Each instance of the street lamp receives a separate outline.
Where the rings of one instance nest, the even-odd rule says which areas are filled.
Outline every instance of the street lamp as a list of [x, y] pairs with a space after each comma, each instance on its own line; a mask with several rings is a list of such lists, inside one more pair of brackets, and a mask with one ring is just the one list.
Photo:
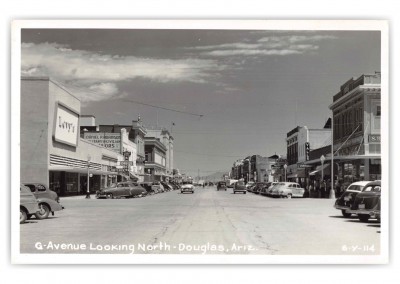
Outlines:
[[90, 192], [89, 185], [90, 179], [89, 181], [90, 175], [90, 163], [91, 157], [89, 154], [87, 157], [87, 193], [85, 198], [88, 199], [90, 199]]
[[287, 180], [287, 164], [284, 164], [285, 174], [285, 183]]

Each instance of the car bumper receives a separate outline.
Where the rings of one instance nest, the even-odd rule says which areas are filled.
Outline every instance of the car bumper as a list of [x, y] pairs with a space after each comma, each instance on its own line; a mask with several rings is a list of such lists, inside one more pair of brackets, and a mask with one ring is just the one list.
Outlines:
[[334, 208], [335, 208], [339, 210], [346, 210], [346, 211], [350, 210], [350, 208], [345, 206], [337, 205], [335, 203]]
[[360, 209], [356, 210], [346, 210], [346, 213], [357, 214], [366, 215], [370, 215], [370, 213], [374, 212], [374, 210], [368, 209]]

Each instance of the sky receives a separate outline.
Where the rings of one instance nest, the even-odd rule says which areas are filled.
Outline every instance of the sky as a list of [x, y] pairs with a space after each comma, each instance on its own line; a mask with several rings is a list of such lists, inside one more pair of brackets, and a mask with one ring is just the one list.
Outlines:
[[81, 114], [95, 115], [97, 124], [129, 124], [139, 116], [148, 128], [162, 126], [171, 131], [174, 138], [174, 167], [185, 173], [195, 176], [199, 173], [203, 176], [221, 171], [228, 172], [236, 160], [255, 154], [270, 156], [275, 154], [286, 155], [286, 134], [298, 125], [321, 129], [331, 114], [329, 108], [333, 97], [348, 79], [380, 71], [380, 33], [376, 31], [288, 31], [214, 30], [72, 29], [23, 29], [21, 35], [21, 75], [26, 76], [49, 76], [63, 84], [82, 100]]

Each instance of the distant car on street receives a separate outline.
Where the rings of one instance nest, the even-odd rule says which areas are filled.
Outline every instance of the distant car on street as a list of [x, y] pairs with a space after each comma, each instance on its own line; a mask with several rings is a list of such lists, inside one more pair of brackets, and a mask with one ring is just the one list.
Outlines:
[[111, 187], [103, 189], [100, 190], [96, 192], [96, 197], [99, 199], [104, 198], [111, 199], [123, 197], [128, 198], [139, 196], [146, 195], [147, 193], [146, 189], [145, 189], [138, 184], [133, 182], [121, 182], [117, 183], [116, 187]]
[[244, 182], [245, 181], [240, 181], [236, 182], [233, 188], [233, 193], [236, 194], [236, 192], [240, 192], [246, 194], [247, 191], [246, 186]]
[[354, 201], [351, 206], [351, 208], [347, 213], [356, 214], [361, 222], [368, 222], [369, 219], [376, 219], [380, 222], [380, 213], [381, 191], [381, 181], [374, 181], [367, 184], [360, 193], [357, 194]]
[[265, 195], [268, 196], [272, 196], [273, 188], [274, 190], [275, 186], [279, 184], [279, 182], [272, 182], [269, 186], [265, 191]]
[[[53, 215], [55, 211], [59, 211], [65, 208], [60, 204], [60, 200], [57, 193], [49, 189], [44, 185], [40, 183], [31, 182], [24, 182], [23, 184], [28, 187], [33, 194], [39, 202], [39, 212], [35, 213], [35, 217], [38, 219], [47, 219], [50, 213]], [[28, 215], [28, 219], [31, 217]]]
[[298, 183], [290, 182], [282, 182], [277, 185], [274, 189], [272, 193], [272, 196], [279, 197], [285, 197], [291, 199], [289, 198], [296, 197], [303, 197], [304, 195], [305, 189], [301, 187]]
[[189, 183], [187, 184], [183, 184], [181, 187], [181, 193], [187, 192], [191, 192], [193, 195], [194, 191], [194, 185]]
[[269, 182], [265, 183], [265, 184], [261, 186], [261, 188], [259, 192], [259, 194], [263, 195], [267, 195], [268, 190], [269, 186], [270, 188], [271, 182]]
[[221, 190], [225, 190], [226, 192], [227, 188], [227, 185], [225, 181], [221, 181], [217, 183], [217, 191]]
[[336, 209], [341, 210], [343, 216], [346, 217], [350, 217], [352, 214], [346, 211], [350, 210], [350, 208], [355, 199], [356, 195], [361, 192], [365, 185], [366, 185], [371, 181], [359, 181], [353, 183], [349, 185], [345, 192], [337, 199], [336, 200], [334, 206]]
[[266, 183], [264, 182], [256, 182], [256, 185], [251, 189], [253, 193], [259, 194], [263, 186], [265, 186]]
[[29, 216], [36, 214], [39, 210], [39, 205], [38, 207], [39, 202], [30, 190], [30, 189], [22, 184], [20, 184], [20, 224], [25, 223]]

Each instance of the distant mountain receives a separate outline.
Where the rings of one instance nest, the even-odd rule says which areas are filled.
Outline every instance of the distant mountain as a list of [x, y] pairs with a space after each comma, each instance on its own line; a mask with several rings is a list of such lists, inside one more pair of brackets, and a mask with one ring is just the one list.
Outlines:
[[217, 181], [221, 180], [224, 174], [229, 174], [226, 172], [216, 172], [207, 176], [202, 177], [202, 179], [210, 181]]

